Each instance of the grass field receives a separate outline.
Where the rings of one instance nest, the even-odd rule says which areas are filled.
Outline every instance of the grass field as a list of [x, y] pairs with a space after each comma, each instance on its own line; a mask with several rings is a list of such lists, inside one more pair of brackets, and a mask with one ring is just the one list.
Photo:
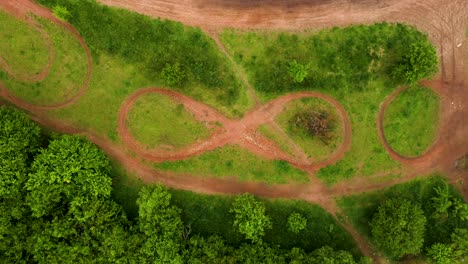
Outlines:
[[[284, 110], [274, 119], [277, 123], [296, 144], [305, 152], [311, 161], [321, 161], [327, 159], [337, 148], [343, 142], [343, 127], [335, 108], [327, 102], [317, 98], [304, 98], [293, 101], [286, 105]], [[333, 120], [333, 126], [332, 131], [329, 132], [330, 140], [324, 141], [318, 137], [312, 136], [304, 129], [300, 127], [296, 127], [291, 121], [297, 113], [311, 110], [321, 113], [325, 113], [329, 115], [330, 120]]]
[[[232, 65], [217, 47], [214, 41], [197, 28], [185, 26], [180, 23], [167, 20], [155, 19], [122, 9], [108, 7], [92, 1], [54, 0], [39, 0], [38, 2], [51, 8], [58, 4], [68, 9], [71, 14], [69, 21], [81, 34], [92, 51], [95, 64], [95, 71], [104, 71], [103, 67], [110, 67], [114, 69], [121, 67], [127, 68], [132, 67], [136, 70], [137, 75], [129, 80], [118, 75], [113, 75], [112, 83], [123, 81], [128, 88], [124, 91], [134, 90], [140, 87], [132, 83], [133, 79], [144, 80], [147, 85], [155, 85], [176, 90], [212, 106], [229, 116], [240, 116], [253, 105], [253, 101], [247, 96], [246, 88], [241, 86], [232, 69]], [[163, 74], [165, 67], [178, 65], [182, 79], [176, 83], [168, 83]], [[100, 82], [102, 86], [96, 87], [93, 83], [89, 89], [104, 90], [111, 94], [120, 94], [125, 93], [109, 83]], [[84, 118], [84, 116], [77, 116], [73, 119]], [[105, 65], [101, 64], [101, 60], [105, 61]], [[83, 100], [84, 104], [91, 103]], [[109, 104], [103, 104], [106, 108]]]
[[[343, 197], [338, 199], [338, 203], [351, 222], [360, 233], [371, 238], [371, 232], [369, 223], [379, 204], [390, 198], [401, 198], [409, 200], [413, 202], [421, 204], [427, 219], [427, 226], [425, 238], [425, 246], [430, 245], [436, 242], [444, 242], [449, 238], [451, 231], [458, 223], [453, 218], [445, 222], [440, 222], [432, 217], [433, 210], [431, 198], [436, 195], [434, 188], [446, 185], [446, 181], [440, 176], [435, 175], [424, 179], [418, 179], [407, 183], [401, 184], [382, 190], [351, 196]], [[457, 192], [453, 186], [449, 186], [449, 190], [452, 197], [461, 198], [460, 194]]]
[[49, 57], [47, 44], [42, 38], [40, 32], [30, 25], [1, 10], [0, 11], [0, 39], [9, 41], [0, 41], [0, 55], [8, 64], [15, 74], [22, 75], [26, 74], [31, 75], [39, 73], [46, 66]]
[[304, 172], [294, 168], [286, 162], [277, 160], [270, 160], [264, 159], [253, 154], [248, 151], [236, 146], [224, 146], [216, 149], [188, 159], [172, 162], [165, 162], [153, 165], [156, 169], [165, 171], [165, 170], [202, 176], [207, 177], [216, 177], [221, 178], [234, 177], [242, 181], [253, 181], [270, 183], [305, 182], [309, 182], [309, 176]]
[[[3, 73], [0, 76], [6, 86], [17, 96], [31, 103], [43, 105], [48, 105], [62, 102], [75, 95], [78, 90], [83, 86], [87, 70], [87, 63], [85, 51], [71, 33], [62, 27], [47, 20], [39, 18], [32, 18], [37, 20], [43, 27], [50, 37], [53, 43], [54, 59], [49, 75], [44, 80], [35, 83], [23, 82]], [[37, 34], [23, 35], [22, 40], [30, 42], [43, 42], [43, 39], [37, 38]], [[26, 63], [26, 58], [20, 58], [22, 63]], [[48, 57], [48, 50], [46, 47], [45, 51]], [[15, 20], [17, 18], [10, 18]]]
[[432, 145], [436, 136], [438, 124], [439, 104], [439, 98], [437, 94], [430, 89], [425, 87], [416, 86], [406, 89], [393, 100], [385, 111], [384, 122], [384, 131], [387, 141], [394, 150], [403, 155], [408, 156], [419, 156]]
[[162, 146], [172, 149], [177, 149], [207, 138], [210, 134], [208, 127], [194, 119], [193, 115], [185, 109], [184, 105], [179, 103], [164, 95], [154, 93], [144, 95], [137, 100], [129, 113], [127, 120], [128, 127], [133, 136], [140, 142], [146, 145], [150, 148], [158, 148]]
[[[401, 83], [392, 77], [391, 72], [414, 41], [428, 41], [427, 37], [414, 28], [400, 24], [381, 23], [372, 25], [360, 25], [343, 28], [332, 28], [313, 33], [292, 34], [292, 33], [251, 32], [227, 30], [221, 34], [221, 39], [234, 59], [246, 69], [248, 76], [262, 101], [266, 101], [291, 91], [318, 91], [332, 96], [344, 106], [351, 120], [353, 136], [351, 149], [342, 160], [335, 164], [320, 170], [317, 175], [326, 182], [331, 184], [345, 178], [350, 178], [356, 175], [372, 175], [378, 172], [393, 171], [399, 169], [399, 164], [392, 160], [384, 150], [378, 138], [376, 123], [380, 103]], [[292, 61], [307, 66], [307, 74], [302, 82], [294, 81], [288, 70]]]

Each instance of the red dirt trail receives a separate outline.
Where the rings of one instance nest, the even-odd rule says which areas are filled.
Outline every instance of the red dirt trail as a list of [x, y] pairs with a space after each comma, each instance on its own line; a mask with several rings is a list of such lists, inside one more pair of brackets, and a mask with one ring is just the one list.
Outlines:
[[[29, 12], [48, 19], [68, 29], [80, 43], [86, 52], [88, 65], [88, 72], [85, 83], [76, 95], [60, 104], [39, 106], [28, 103], [12, 95], [0, 81], [0, 95], [7, 101], [30, 112], [30, 116], [40, 124], [65, 133], [82, 134], [102, 148], [109, 156], [118, 161], [128, 170], [135, 173], [147, 182], [161, 182], [171, 187], [205, 193], [221, 193], [232, 194], [248, 192], [267, 197], [275, 198], [279, 197], [301, 199], [319, 204], [333, 215], [341, 214], [334, 197], [376, 190], [407, 181], [419, 176], [437, 171], [444, 172], [452, 183], [463, 191], [464, 197], [468, 199], [468, 183], [466, 173], [453, 168], [453, 161], [468, 151], [468, 92], [465, 84], [467, 75], [464, 68], [467, 45], [464, 35], [468, 22], [468, 6], [465, 0], [357, 0], [353, 1], [339, 0], [320, 0], [312, 2], [305, 0], [280, 1], [276, 0], [247, 1], [205, 0], [98, 0], [103, 3], [127, 8], [144, 14], [177, 20], [189, 25], [200, 26], [212, 36], [225, 54], [230, 57], [217, 37], [217, 32], [225, 27], [244, 28], [298, 30], [383, 21], [393, 21], [409, 23], [428, 33], [430, 38], [437, 46], [441, 61], [440, 74], [436, 80], [423, 83], [439, 93], [442, 97], [438, 141], [423, 155], [416, 158], [400, 156], [388, 146], [382, 129], [382, 118], [386, 107], [402, 88], [396, 91], [382, 103], [377, 123], [379, 134], [385, 148], [392, 157], [403, 165], [405, 171], [400, 178], [376, 183], [365, 177], [356, 177], [349, 181], [341, 182], [331, 187], [326, 186], [313, 175], [316, 169], [333, 163], [342, 158], [351, 141], [351, 128], [345, 111], [333, 98], [317, 93], [308, 92], [291, 94], [276, 99], [264, 105], [260, 105], [251, 86], [249, 90], [258, 105], [241, 120], [231, 120], [209, 107], [186, 96], [167, 90], [155, 88], [140, 89], [125, 100], [119, 113], [118, 131], [126, 145], [119, 145], [97, 136], [91, 131], [82, 131], [59, 120], [51, 120], [45, 110], [66, 107], [76, 102], [87, 91], [92, 73], [92, 59], [85, 41], [71, 25], [55, 18], [50, 11], [28, 0], [1, 0], [0, 8], [26, 19]], [[344, 123], [345, 139], [343, 145], [324, 163], [311, 164], [285, 154], [271, 141], [254, 132], [259, 125], [270, 122], [282, 109], [287, 102], [307, 96], [324, 99], [336, 107]], [[159, 172], [144, 164], [140, 158], [156, 161], [181, 159], [226, 144], [237, 144], [263, 157], [286, 160], [295, 166], [311, 173], [310, 184], [288, 184], [270, 185], [253, 182], [240, 182], [233, 178], [218, 179]], [[131, 136], [125, 124], [128, 111], [139, 96], [152, 92], [163, 93], [180, 102], [200, 120], [221, 123], [223, 128], [218, 130], [206, 141], [190, 146], [176, 153], [158, 153], [148, 150]], [[374, 257], [375, 262], [381, 262], [374, 255], [376, 251], [367, 242], [346, 220], [340, 224], [350, 232], [365, 255]], [[3, 60], [0, 66], [17, 79], [25, 81], [39, 81], [48, 74], [53, 56], [52, 45], [48, 44], [50, 62], [39, 75], [23, 76], [15, 75]], [[47, 42], [48, 36], [36, 27]], [[242, 73], [244, 82], [249, 87], [247, 78]], [[457, 183], [464, 179], [463, 187]]]

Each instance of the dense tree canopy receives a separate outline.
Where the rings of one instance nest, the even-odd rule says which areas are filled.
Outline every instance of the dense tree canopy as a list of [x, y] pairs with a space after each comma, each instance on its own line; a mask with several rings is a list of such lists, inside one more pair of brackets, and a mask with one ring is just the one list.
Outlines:
[[407, 254], [418, 254], [423, 245], [425, 229], [426, 219], [420, 206], [403, 199], [389, 199], [382, 204], [374, 215], [371, 222], [372, 234], [378, 246], [385, 250], [391, 257], [399, 258]]

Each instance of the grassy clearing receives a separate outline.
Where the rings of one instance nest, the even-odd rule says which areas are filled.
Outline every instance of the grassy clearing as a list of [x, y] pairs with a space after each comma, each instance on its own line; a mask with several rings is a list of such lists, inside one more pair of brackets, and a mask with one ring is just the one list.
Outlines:
[[[381, 24], [352, 26], [344, 28], [332, 28], [313, 33], [294, 34], [288, 33], [245, 32], [228, 29], [221, 34], [221, 38], [234, 59], [246, 69], [248, 76], [262, 101], [266, 101], [288, 92], [297, 91], [318, 91], [332, 96], [344, 106], [352, 122], [353, 134], [351, 149], [340, 162], [320, 170], [317, 175], [329, 184], [358, 175], [370, 176], [379, 172], [396, 170], [400, 166], [390, 158], [383, 148], [377, 136], [376, 121], [380, 104], [390, 92], [401, 84], [390, 74], [408, 50], [412, 42], [419, 41], [428, 41], [426, 36], [414, 28], [400, 24], [379, 23]], [[294, 61], [307, 67], [306, 76], [302, 82], [296, 82], [289, 72], [290, 64]]]
[[[69, 20], [83, 36], [93, 53], [94, 60], [98, 61], [101, 55], [109, 55], [137, 68], [140, 76], [163, 87], [169, 87], [213, 106], [230, 116], [240, 116], [252, 106], [253, 102], [247, 95], [246, 90], [235, 77], [230, 63], [220, 51], [213, 40], [206, 35], [198, 28], [188, 27], [176, 22], [167, 20], [155, 19], [125, 10], [105, 6], [92, 1], [56, 0], [39, 0], [38, 2], [51, 8], [58, 4], [68, 9], [71, 14]], [[168, 80], [167, 69], [173, 69], [178, 68], [178, 78]], [[106, 85], [107, 90], [112, 93], [118, 92], [116, 88]]]
[[[440, 222], [432, 217], [433, 210], [431, 198], [436, 195], [434, 188], [438, 186], [443, 186], [447, 184], [445, 180], [439, 176], [435, 175], [424, 179], [419, 179], [403, 184], [396, 185], [387, 189], [363, 194], [344, 197], [338, 199], [338, 204], [352, 223], [360, 233], [372, 239], [369, 223], [380, 204], [390, 198], [403, 198], [421, 204], [428, 221], [426, 225], [425, 246], [433, 244], [435, 242], [445, 241], [450, 237], [451, 231], [457, 223], [450, 219], [446, 222]], [[454, 187], [450, 186], [449, 190], [452, 197], [461, 198], [460, 194], [456, 191]]]
[[172, 148], [179, 148], [193, 143], [210, 135], [209, 129], [203, 124], [194, 119], [193, 115], [185, 109], [184, 105], [179, 103], [164, 95], [158, 94], [145, 94], [137, 100], [129, 113], [127, 124], [130, 131], [136, 139], [151, 148], [157, 148], [162, 145]]
[[[60, 103], [73, 96], [82, 86], [86, 77], [87, 67], [87, 63], [85, 51], [71, 33], [62, 27], [50, 21], [34, 17], [44, 28], [49, 35], [53, 43], [54, 59], [49, 75], [44, 80], [34, 83], [22, 82], [14, 79], [4, 73], [0, 74], [0, 79], [2, 79], [7, 87], [17, 96], [35, 104], [49, 104]], [[28, 36], [26, 35], [22, 37], [32, 42], [44, 41], [41, 39], [37, 40], [35, 34]]]
[[[325, 101], [317, 98], [304, 98], [297, 100], [295, 100], [286, 105], [284, 110], [274, 119], [278, 124], [286, 133], [307, 155], [312, 161], [321, 161], [327, 159], [343, 141], [343, 126], [341, 125], [341, 121], [335, 108]], [[326, 142], [317, 137], [311, 135], [304, 129], [296, 127], [291, 121], [297, 113], [310, 110], [322, 113], [327, 113], [329, 117], [335, 124], [332, 131], [330, 132], [330, 140]]]
[[269, 160], [261, 158], [253, 154], [248, 151], [236, 146], [224, 146], [216, 149], [188, 159], [172, 162], [165, 162], [153, 165], [157, 170], [167, 170], [182, 173], [189, 173], [194, 175], [198, 175], [206, 177], [216, 177], [221, 178], [234, 177], [242, 181], [252, 181], [263, 182], [272, 184], [277, 183], [286, 183], [291, 181], [298, 182], [309, 182], [309, 176], [304, 172], [294, 168], [286, 162], [277, 160]]
[[384, 118], [384, 131], [387, 141], [394, 150], [403, 155], [408, 156], [419, 156], [432, 145], [437, 132], [438, 122], [439, 105], [440, 101], [438, 95], [430, 89], [425, 87], [415, 86], [407, 89], [397, 96], [390, 104], [386, 110]]
[[46, 65], [48, 61], [48, 48], [46, 43], [42, 38], [40, 32], [33, 27], [5, 12], [0, 9], [0, 39], [9, 41], [0, 41], [0, 55], [8, 64], [15, 73], [19, 75], [34, 75], [39, 73]]
[[[301, 201], [280, 199], [274, 200], [270, 200], [264, 199], [267, 215], [271, 217], [273, 229], [267, 231], [265, 236], [264, 241], [272, 245], [279, 245], [285, 249], [289, 249], [293, 247], [300, 247], [309, 252], [324, 245], [329, 245], [337, 249], [349, 250], [357, 256], [360, 255], [359, 251], [356, 247], [351, 236], [338, 224], [334, 218], [319, 206]], [[234, 196], [206, 195], [196, 194], [192, 192], [177, 190], [172, 190], [173, 200], [174, 204], [183, 209], [183, 222], [191, 225], [193, 232], [205, 236], [216, 234], [224, 238], [232, 244], [237, 245], [244, 241], [242, 235], [232, 228], [234, 219], [233, 214], [229, 212]], [[306, 229], [297, 234], [288, 231], [287, 219], [290, 214], [296, 212], [302, 214], [307, 220], [307, 225]]]

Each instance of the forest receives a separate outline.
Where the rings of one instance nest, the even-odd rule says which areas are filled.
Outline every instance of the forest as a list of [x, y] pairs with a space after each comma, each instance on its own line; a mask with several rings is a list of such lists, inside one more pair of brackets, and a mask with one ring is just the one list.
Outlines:
[[[0, 215], [0, 263], [7, 263], [370, 263], [368, 258], [356, 258], [349, 252], [325, 246], [310, 252], [300, 248], [285, 250], [275, 245], [270, 245], [262, 240], [265, 230], [271, 227], [271, 222], [261, 201], [249, 194], [237, 195], [230, 211], [235, 217], [233, 228], [246, 237], [246, 242], [237, 247], [232, 246], [218, 235], [206, 236], [193, 235], [190, 229], [181, 219], [182, 210], [173, 204], [167, 188], [161, 185], [150, 185], [142, 188], [137, 199], [138, 215], [135, 220], [129, 220], [121, 206], [112, 199], [111, 163], [104, 153], [96, 146], [84, 138], [77, 136], [46, 133], [19, 110], [2, 106], [0, 110], [0, 205], [4, 213]], [[304, 226], [304, 219], [297, 213], [289, 218], [291, 232], [299, 232]]]

